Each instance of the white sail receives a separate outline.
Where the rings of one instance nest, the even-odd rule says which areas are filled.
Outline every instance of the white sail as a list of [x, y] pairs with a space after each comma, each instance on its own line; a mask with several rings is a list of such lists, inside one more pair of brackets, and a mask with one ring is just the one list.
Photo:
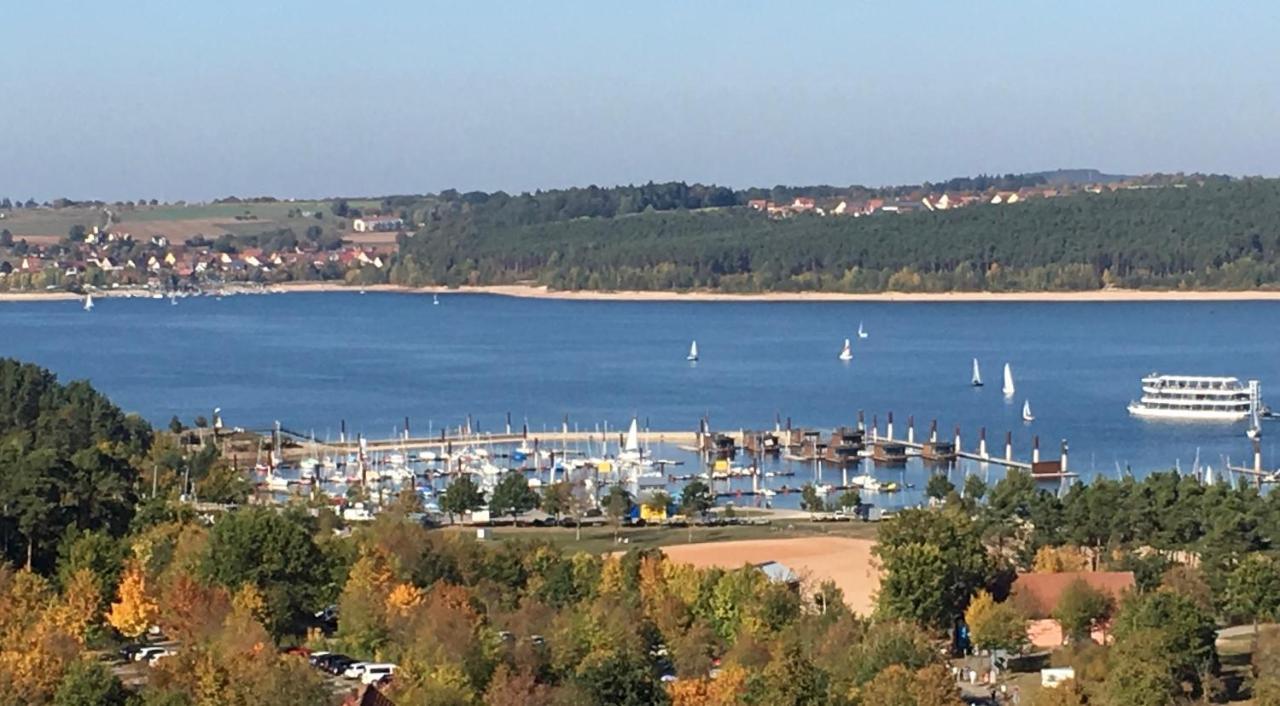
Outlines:
[[1029, 422], [1034, 420], [1034, 416], [1032, 414], [1029, 402], [1029, 400], [1024, 400], [1024, 404], [1023, 408], [1022, 415], [1023, 420]]
[[690, 350], [687, 356], [688, 361], [699, 361], [699, 355], [696, 340], [693, 340], [691, 344]]
[[857, 334], [860, 339], [865, 339], [869, 337], [869, 334], [864, 330], [863, 323], [861, 321], [858, 328]]
[[93, 299], [91, 294], [86, 294], [83, 305], [84, 311], [90, 311], [94, 308], [94, 304]]
[[978, 359], [974, 358], [972, 362], [972, 385], [976, 387], [983, 386]]
[[842, 350], [838, 357], [843, 361], [847, 361], [851, 360], [853, 356], [852, 353], [850, 340], [846, 338], [844, 341]]
[[628, 453], [639, 453], [640, 447], [638, 432], [638, 423], [634, 416], [625, 439], [625, 445], [623, 450]]
[[439, 305], [440, 301], [439, 303], [438, 295], [433, 294], [433, 305]]
[[1006, 362], [1003, 372], [1003, 386], [1002, 391], [1005, 396], [1012, 396], [1015, 392], [1015, 388], [1010, 365]]

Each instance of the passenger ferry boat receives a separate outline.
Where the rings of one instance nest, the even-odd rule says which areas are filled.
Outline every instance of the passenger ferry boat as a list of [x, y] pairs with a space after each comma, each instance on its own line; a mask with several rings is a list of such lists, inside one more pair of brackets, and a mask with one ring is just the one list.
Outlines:
[[1142, 398], [1130, 403], [1128, 409], [1133, 416], [1175, 420], [1233, 422], [1248, 419], [1253, 414], [1261, 410], [1260, 386], [1258, 380], [1250, 380], [1246, 384], [1234, 377], [1163, 375], [1154, 373], [1142, 379]]

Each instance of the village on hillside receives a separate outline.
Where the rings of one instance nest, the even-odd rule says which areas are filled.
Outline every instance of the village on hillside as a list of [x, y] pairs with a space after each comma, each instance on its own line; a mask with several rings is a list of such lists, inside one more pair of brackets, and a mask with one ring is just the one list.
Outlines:
[[[797, 196], [789, 203], [779, 203], [766, 199], [753, 199], [747, 202], [748, 208], [765, 213], [771, 217], [780, 218], [806, 213], [822, 216], [830, 215], [859, 217], [877, 214], [902, 214], [926, 211], [946, 211], [977, 205], [1010, 205], [1037, 199], [1047, 199], [1083, 193], [1099, 194], [1110, 191], [1159, 188], [1159, 185], [1129, 181], [1116, 181], [1105, 183], [1070, 184], [1047, 184], [1021, 187], [1015, 190], [1004, 190], [993, 188], [981, 191], [945, 191], [937, 192], [922, 188], [908, 191], [898, 197], [870, 197], [863, 200], [854, 200], [838, 197], [820, 199], [809, 196]], [[1185, 186], [1184, 182], [1171, 186]]]
[[[405, 230], [404, 221], [396, 216], [355, 217], [341, 237], [322, 238], [318, 228], [301, 237], [286, 229], [263, 237], [243, 238], [224, 233], [215, 239], [200, 235], [181, 240], [161, 234], [133, 234], [128, 223], [85, 228], [74, 225], [65, 238], [18, 238], [0, 230], [0, 290], [13, 291], [35, 290], [136, 289], [175, 291], [206, 289], [234, 283], [273, 284], [291, 281], [342, 281], [349, 284], [371, 284], [385, 281], [387, 267], [396, 249], [394, 237]], [[386, 238], [352, 240], [348, 235], [384, 233]]]

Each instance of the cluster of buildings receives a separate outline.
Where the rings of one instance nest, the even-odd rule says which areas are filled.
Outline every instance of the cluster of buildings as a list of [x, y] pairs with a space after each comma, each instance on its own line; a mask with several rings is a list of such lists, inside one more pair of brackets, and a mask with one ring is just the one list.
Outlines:
[[804, 213], [813, 213], [820, 216], [834, 215], [859, 217], [881, 213], [897, 214], [921, 211], [943, 211], [983, 204], [1008, 205], [1035, 199], [1052, 198], [1078, 192], [1100, 193], [1104, 190], [1131, 187], [1114, 184], [1104, 185], [1092, 184], [1081, 187], [1070, 187], [1043, 185], [1012, 190], [990, 190], [982, 192], [959, 191], [936, 193], [923, 191], [911, 192], [896, 198], [877, 197], [860, 200], [837, 198], [824, 199], [822, 205], [813, 197], [797, 196], [789, 203], [778, 203], [765, 199], [748, 200], [748, 207], [774, 218], [782, 218]]
[[311, 270], [312, 279], [338, 278], [350, 270], [368, 267], [382, 269], [388, 266], [393, 247], [364, 245], [325, 250], [312, 243], [301, 243], [289, 250], [268, 251], [258, 247], [217, 248], [213, 242], [198, 240], [175, 244], [162, 235], [137, 240], [128, 232], [113, 232], [94, 227], [80, 243], [49, 245], [31, 244], [7, 254], [0, 253], [0, 278], [18, 274], [45, 274], [45, 284], [63, 284], [82, 278], [88, 283], [140, 284], [173, 276], [197, 284], [201, 281], [258, 281], [276, 279], [279, 272], [298, 274], [300, 269]]
[[404, 230], [405, 226], [403, 219], [392, 216], [379, 215], [375, 216], [359, 217], [352, 220], [352, 230], [359, 233], [380, 232], [394, 232]]

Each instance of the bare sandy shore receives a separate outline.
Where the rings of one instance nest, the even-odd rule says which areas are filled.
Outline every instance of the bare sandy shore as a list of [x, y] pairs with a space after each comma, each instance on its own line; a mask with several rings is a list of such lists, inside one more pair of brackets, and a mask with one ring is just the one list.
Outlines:
[[738, 568], [746, 564], [757, 564], [769, 561], [776, 561], [796, 572], [814, 590], [821, 581], [831, 580], [843, 591], [846, 602], [854, 613], [870, 616], [874, 609], [875, 597], [880, 581], [880, 573], [870, 552], [876, 543], [872, 540], [841, 537], [812, 537], [807, 538], [730, 541], [663, 546], [661, 550], [672, 560], [700, 567]]
[[[922, 302], [1082, 302], [1187, 301], [1237, 301], [1280, 300], [1280, 290], [1216, 291], [1167, 291], [1114, 289], [1073, 292], [980, 292], [912, 293], [893, 292], [860, 294], [819, 292], [788, 292], [741, 294], [705, 291], [575, 291], [553, 290], [543, 286], [523, 285], [496, 285], [454, 288], [440, 287], [411, 288], [392, 285], [367, 286], [366, 291], [377, 291], [430, 294], [437, 293], [479, 293], [526, 298], [605, 301], [749, 301], [802, 302], [811, 301]], [[351, 291], [353, 287], [327, 283], [297, 283], [284, 286], [290, 291]]]
[[[530, 285], [495, 285], [453, 288], [441, 287], [407, 287], [395, 285], [371, 285], [364, 288], [329, 282], [297, 282], [271, 286], [289, 292], [346, 292], [361, 291], [415, 294], [474, 293], [524, 298], [604, 301], [770, 302], [1112, 302], [1205, 301], [1265, 301], [1280, 300], [1280, 290], [1213, 291], [1109, 289], [1071, 292], [1044, 291], [1036, 292], [972, 292], [916, 293], [893, 292], [856, 294], [824, 292], [787, 292], [740, 294], [706, 291], [565, 291]], [[0, 292], [0, 301], [41, 301], [78, 299], [80, 295], [58, 291]], [[94, 293], [103, 297], [127, 296], [122, 292], [108, 290]]]

